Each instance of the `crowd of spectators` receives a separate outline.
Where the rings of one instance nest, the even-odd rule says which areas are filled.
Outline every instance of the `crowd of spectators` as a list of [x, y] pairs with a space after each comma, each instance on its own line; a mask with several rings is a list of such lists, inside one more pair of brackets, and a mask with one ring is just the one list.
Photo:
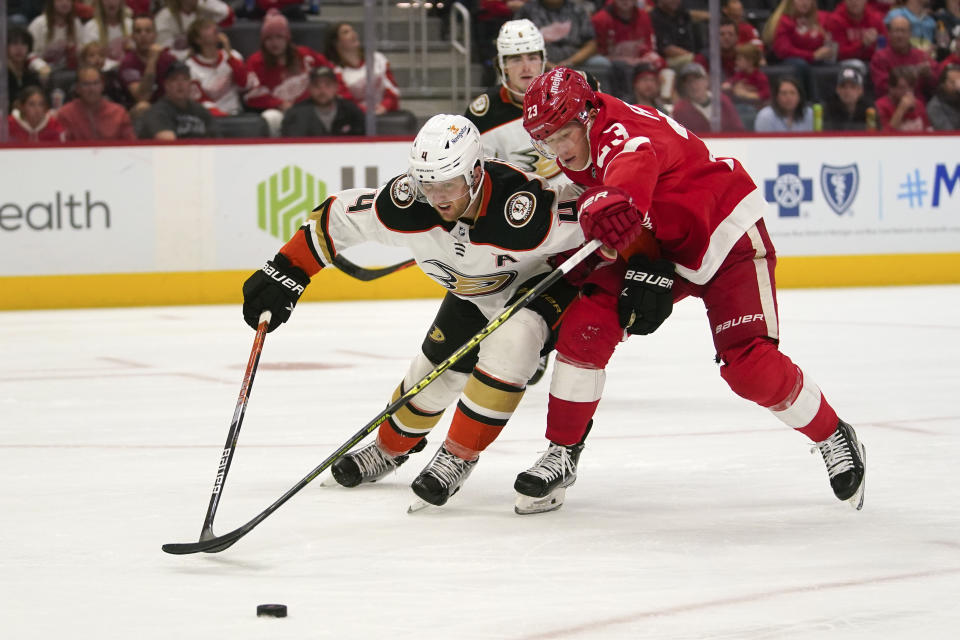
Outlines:
[[[658, 107], [695, 132], [709, 131], [712, 105], [719, 103], [724, 132], [802, 132], [822, 130], [930, 131], [960, 129], [960, 0], [779, 0], [721, 0], [719, 42], [722, 83], [719, 97], [710, 92], [707, 0], [456, 0], [471, 9], [480, 60], [492, 70], [492, 40], [503, 21], [527, 17], [540, 29], [547, 47], [547, 69], [562, 65], [586, 71], [599, 81], [601, 89], [630, 102]], [[304, 20], [308, 5], [297, 0], [19, 0], [21, 25], [14, 20], [7, 41], [10, 133], [13, 140], [105, 140], [139, 138], [166, 139], [217, 135], [218, 122], [235, 115], [259, 116], [270, 136], [363, 135], [368, 86], [364, 50], [356, 29], [348, 22], [330, 26], [322, 51], [294, 42], [289, 20]], [[371, 85], [377, 115], [400, 109], [400, 92], [385, 54], [375, 52]], [[232, 48], [228, 32], [238, 13], [259, 23], [259, 47], [242, 52]]]
[[[299, 0], [260, 0], [242, 5], [250, 25], [259, 32], [259, 42], [244, 54], [232, 47], [228, 32], [237, 19], [233, 5], [219, 0], [42, 0], [17, 3], [7, 34], [9, 136], [12, 142], [202, 138], [218, 136], [222, 123], [239, 116], [261, 122], [259, 129], [272, 136], [298, 137], [364, 135], [367, 81], [363, 46], [355, 29], [345, 22], [332, 27], [324, 52], [294, 42], [289, 21], [305, 19]], [[372, 85], [377, 116], [400, 109], [400, 95], [386, 56], [375, 51]]]
[[[780, 0], [722, 0], [718, 38], [722, 81], [720, 97], [711, 96], [709, 81], [708, 2], [701, 0], [484, 0], [476, 4], [479, 10], [479, 38], [510, 18], [529, 18], [539, 27], [547, 44], [547, 69], [561, 64], [589, 72], [600, 81], [601, 90], [633, 103], [656, 106], [696, 133], [710, 130], [712, 104], [719, 102], [722, 131], [803, 132], [822, 130], [860, 130], [913, 131], [958, 129], [960, 54], [960, 0]], [[894, 87], [887, 79], [899, 68]]]

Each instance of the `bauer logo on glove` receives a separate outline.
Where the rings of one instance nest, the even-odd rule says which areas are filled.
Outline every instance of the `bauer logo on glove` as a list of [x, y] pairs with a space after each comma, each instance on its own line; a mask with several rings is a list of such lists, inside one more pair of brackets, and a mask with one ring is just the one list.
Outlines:
[[675, 270], [674, 264], [664, 259], [651, 260], [640, 253], [630, 258], [618, 302], [618, 312], [620, 324], [629, 334], [646, 335], [654, 332], [672, 314], [674, 274]]
[[294, 308], [310, 279], [304, 271], [291, 263], [290, 259], [282, 253], [278, 253], [275, 257], [248, 278], [243, 285], [243, 314], [245, 322], [256, 330], [260, 314], [267, 310], [272, 313], [268, 331], [272, 331], [288, 320]]
[[661, 287], [667, 290], [671, 290], [674, 282], [672, 278], [663, 275], [651, 273], [643, 271], [628, 269], [623, 279], [647, 284], [654, 287]]
[[261, 269], [266, 275], [279, 284], [299, 296], [303, 293], [305, 289], [304, 285], [283, 273], [278, 269], [269, 261]]

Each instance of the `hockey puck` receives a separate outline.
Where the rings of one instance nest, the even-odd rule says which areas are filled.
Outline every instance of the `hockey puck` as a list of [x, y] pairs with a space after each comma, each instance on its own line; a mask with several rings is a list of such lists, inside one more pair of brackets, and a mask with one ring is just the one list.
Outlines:
[[281, 618], [287, 616], [287, 606], [282, 604], [262, 604], [257, 606], [257, 617], [263, 616]]

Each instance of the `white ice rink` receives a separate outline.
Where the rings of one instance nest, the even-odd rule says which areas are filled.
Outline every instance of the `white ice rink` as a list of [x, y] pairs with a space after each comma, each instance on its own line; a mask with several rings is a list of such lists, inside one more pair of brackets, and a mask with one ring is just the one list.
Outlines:
[[[701, 303], [682, 302], [661, 332], [623, 344], [609, 368], [607, 390], [575, 484], [559, 512], [523, 517], [513, 514], [513, 478], [542, 452], [547, 382], [531, 387], [511, 424], [485, 454], [463, 490], [445, 507], [408, 516], [409, 484], [443, 438], [448, 420], [435, 429], [429, 446], [383, 482], [349, 490], [313, 482], [238, 543], [221, 553], [174, 557], [160, 552], [161, 543], [197, 540], [253, 337], [236, 306], [0, 313], [0, 637], [7, 639], [425, 639], [440, 638], [871, 639], [960, 637], [960, 407], [960, 286], [780, 292], [782, 349], [816, 380], [842, 417], [854, 425], [867, 449], [866, 507], [859, 513], [832, 497], [821, 456], [765, 411], [734, 396], [719, 377]], [[438, 300], [300, 305], [289, 324], [269, 335], [214, 529], [223, 534], [248, 520], [282, 494], [380, 411], [426, 333]], [[288, 604], [287, 619], [256, 618], [259, 603]]]

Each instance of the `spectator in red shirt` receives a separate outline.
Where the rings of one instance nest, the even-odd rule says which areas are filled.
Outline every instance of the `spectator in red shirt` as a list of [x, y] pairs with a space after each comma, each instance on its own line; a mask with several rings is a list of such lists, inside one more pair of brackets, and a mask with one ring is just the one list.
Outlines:
[[64, 130], [54, 114], [48, 110], [47, 102], [42, 90], [37, 86], [32, 85], [25, 88], [21, 91], [15, 103], [16, 108], [8, 117], [9, 141], [17, 143], [42, 142], [64, 142]]
[[751, 42], [758, 46], [760, 50], [762, 60], [764, 51], [763, 46], [763, 42], [758, 31], [750, 22], [745, 19], [743, 7], [741, 0], [721, 0], [721, 11], [723, 15], [733, 21], [737, 28], [738, 36], [738, 43], [743, 44]]
[[880, 129], [884, 131], [912, 132], [927, 131], [932, 129], [922, 98], [918, 97], [914, 92], [915, 80], [913, 69], [907, 67], [895, 67], [889, 74], [889, 86], [887, 94], [876, 101], [875, 105]]
[[738, 40], [737, 26], [732, 20], [724, 16], [720, 20], [718, 35], [720, 54], [721, 58], [722, 74], [724, 80], [728, 80], [735, 74], [736, 51]]
[[824, 27], [826, 14], [817, 10], [816, 0], [782, 0], [764, 27], [764, 41], [771, 46], [774, 55], [784, 63], [793, 67], [795, 74], [802, 82], [807, 95], [811, 95], [812, 85], [810, 66], [831, 63], [836, 60], [837, 47]]
[[261, 45], [259, 51], [252, 53], [247, 62], [247, 69], [258, 77], [258, 85], [245, 95], [247, 106], [260, 112], [270, 127], [271, 135], [279, 136], [284, 112], [297, 102], [309, 97], [309, 71], [318, 66], [332, 66], [325, 56], [305, 46], [293, 45], [288, 19], [274, 9], [265, 16], [260, 33]]
[[839, 4], [829, 16], [826, 23], [831, 36], [838, 46], [837, 57], [838, 61], [861, 60], [865, 65], [858, 69], [862, 74], [866, 71], [866, 67], [875, 52], [878, 37], [887, 33], [882, 16], [866, 5], [866, 0], [847, 0]]
[[78, 81], [76, 89], [77, 97], [66, 104], [58, 111], [57, 118], [66, 130], [66, 141], [111, 140], [131, 140], [135, 138], [130, 117], [124, 108], [104, 98], [103, 93], [104, 87], [102, 74], [99, 68], [88, 66], [78, 70]]
[[913, 71], [914, 84], [912, 89], [915, 94], [924, 95], [933, 88], [935, 82], [934, 71], [935, 64], [929, 54], [911, 44], [911, 26], [906, 17], [896, 16], [888, 24], [888, 46], [875, 52], [870, 63], [870, 73], [877, 96], [885, 94], [888, 88], [888, 78], [895, 67], [910, 67]]
[[171, 53], [156, 43], [157, 34], [153, 17], [149, 15], [138, 15], [133, 19], [132, 34], [134, 49], [126, 53], [119, 66], [119, 76], [130, 95], [131, 117], [136, 119], [163, 95], [164, 82], [168, 68], [176, 59]]
[[832, 62], [836, 54], [835, 47], [829, 44], [829, 36], [823, 25], [824, 19], [818, 11], [816, 0], [783, 0], [771, 16], [764, 28], [764, 41], [772, 47], [772, 51], [782, 62], [798, 66], [826, 62]]
[[758, 111], [770, 101], [770, 89], [768, 77], [759, 69], [761, 54], [760, 48], [752, 42], [735, 46], [735, 72], [723, 85], [724, 91], [730, 94], [731, 98], [746, 129], [751, 131]]
[[758, 108], [763, 106], [770, 101], [770, 90], [769, 79], [759, 68], [761, 57], [760, 49], [752, 42], [736, 45], [735, 72], [727, 83], [735, 103], [746, 103]]
[[651, 63], [662, 69], [664, 61], [657, 52], [653, 27], [648, 13], [638, 7], [637, 0], [610, 0], [603, 8], [595, 12], [591, 18], [595, 33], [598, 53], [607, 57], [613, 65], [612, 81], [614, 85], [609, 92], [620, 97], [629, 97], [634, 66], [642, 62]]
[[[698, 63], [689, 63], [678, 74], [677, 83], [679, 99], [675, 103], [672, 116], [680, 123], [694, 133], [710, 132], [711, 95], [709, 91], [709, 80], [703, 66]], [[721, 130], [727, 132], [743, 132], [745, 129], [734, 105], [728, 97], [721, 92]]]

